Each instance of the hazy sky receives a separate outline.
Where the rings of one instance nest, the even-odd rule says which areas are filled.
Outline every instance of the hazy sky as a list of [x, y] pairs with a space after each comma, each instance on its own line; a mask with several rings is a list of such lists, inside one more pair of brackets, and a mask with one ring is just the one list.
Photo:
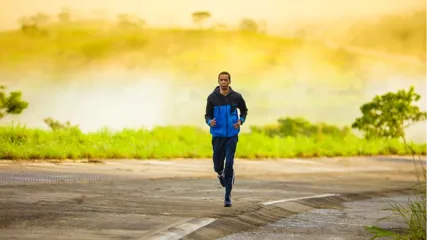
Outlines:
[[352, 16], [373, 15], [380, 13], [397, 11], [410, 9], [419, 6], [425, 7], [425, 0], [343, 0], [214, 0], [181, 0], [177, 1], [167, 0], [0, 0], [0, 29], [16, 27], [17, 20], [20, 16], [33, 14], [38, 11], [55, 14], [64, 6], [78, 11], [84, 15], [88, 15], [94, 10], [104, 10], [111, 14], [124, 13], [132, 13], [142, 16], [150, 24], [167, 24], [171, 23], [181, 25], [191, 24], [190, 14], [194, 11], [201, 10], [207, 10], [211, 12], [216, 22], [236, 22], [243, 17], [251, 17], [257, 19], [265, 19], [269, 25], [286, 24], [298, 19], [323, 20], [344, 16], [348, 17]]

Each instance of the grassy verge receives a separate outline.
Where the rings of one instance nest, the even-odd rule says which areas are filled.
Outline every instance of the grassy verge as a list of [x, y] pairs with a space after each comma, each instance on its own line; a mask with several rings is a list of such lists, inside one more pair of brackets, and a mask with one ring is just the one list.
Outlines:
[[369, 232], [373, 234], [371, 240], [384, 237], [388, 237], [389, 239], [404, 240], [426, 240], [426, 185], [425, 170], [423, 167], [424, 174], [424, 178], [419, 180], [419, 182], [414, 188], [415, 194], [410, 196], [407, 203], [403, 204], [395, 202], [390, 202], [391, 209], [394, 213], [394, 216], [388, 216], [384, 218], [378, 220], [378, 222], [392, 217], [397, 218], [403, 219], [404, 229], [388, 229], [387, 227], [371, 226], [367, 226], [366, 228]]
[[[80, 159], [84, 158], [93, 159], [107, 158], [114, 159], [126, 158], [149, 159], [191, 158], [210, 158], [212, 153], [211, 138], [207, 131], [191, 127], [159, 127], [152, 130], [136, 129], [127, 129], [117, 132], [112, 132], [104, 129], [94, 133], [82, 133], [78, 128], [63, 129], [55, 131], [25, 128], [18, 126], [0, 127], [0, 159]], [[252, 159], [259, 158], [278, 158], [334, 156], [359, 156], [382, 155], [409, 155], [402, 142], [395, 140], [382, 140], [368, 141], [350, 134], [343, 137], [325, 136], [303, 137], [270, 137], [261, 133], [240, 134], [236, 157]], [[426, 151], [426, 144], [412, 144], [413, 148], [424, 155]]]
[[[373, 234], [371, 240], [384, 237], [388, 237], [392, 239], [401, 240], [426, 240], [426, 217], [427, 219], [426, 210], [426, 169], [419, 152], [418, 154], [415, 149], [412, 149], [413, 146], [407, 144], [404, 139], [405, 147], [411, 152], [414, 163], [415, 172], [418, 182], [414, 187], [415, 194], [410, 196], [406, 204], [402, 204], [395, 202], [390, 202], [391, 210], [395, 213], [393, 217], [400, 217], [406, 228], [396, 230], [385, 227], [371, 226], [367, 226], [366, 229]], [[390, 217], [384, 217], [386, 218], [379, 219], [378, 222], [388, 218]]]

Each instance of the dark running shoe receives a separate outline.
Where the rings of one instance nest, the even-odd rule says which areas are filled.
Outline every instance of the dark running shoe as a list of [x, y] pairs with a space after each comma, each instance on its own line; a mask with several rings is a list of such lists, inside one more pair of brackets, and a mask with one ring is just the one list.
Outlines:
[[224, 173], [221, 173], [217, 176], [219, 180], [222, 187], [225, 187], [224, 181], [225, 175], [224, 177]]

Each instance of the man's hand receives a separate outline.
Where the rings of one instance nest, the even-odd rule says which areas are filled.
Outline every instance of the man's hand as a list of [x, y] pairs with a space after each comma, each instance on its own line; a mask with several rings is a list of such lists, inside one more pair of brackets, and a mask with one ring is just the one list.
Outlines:
[[214, 127], [216, 125], [216, 121], [215, 118], [211, 120], [210, 125], [212, 127]]
[[239, 129], [241, 124], [241, 122], [239, 119], [238, 122], [234, 124], [233, 123], [233, 127], [236, 129]]

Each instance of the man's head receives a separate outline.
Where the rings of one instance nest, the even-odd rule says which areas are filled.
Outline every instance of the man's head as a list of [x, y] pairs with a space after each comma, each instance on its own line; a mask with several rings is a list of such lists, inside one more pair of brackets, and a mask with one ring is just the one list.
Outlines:
[[222, 90], [227, 90], [231, 82], [231, 76], [229, 72], [223, 71], [218, 76], [218, 81], [219, 85]]

